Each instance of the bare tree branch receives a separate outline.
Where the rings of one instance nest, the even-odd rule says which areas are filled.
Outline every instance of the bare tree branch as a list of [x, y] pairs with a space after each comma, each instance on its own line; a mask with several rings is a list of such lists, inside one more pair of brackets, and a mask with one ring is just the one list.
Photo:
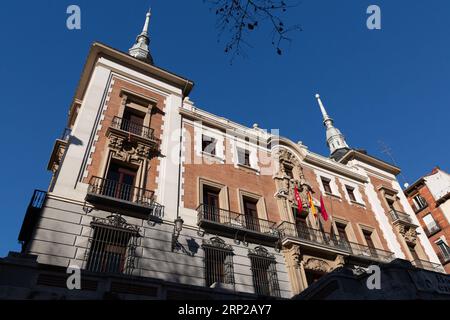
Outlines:
[[223, 37], [225, 33], [229, 35], [225, 48], [225, 52], [231, 54], [233, 60], [235, 56], [246, 56], [245, 47], [251, 47], [250, 43], [246, 40], [252, 31], [253, 31], [263, 23], [268, 22], [272, 28], [272, 34], [271, 45], [275, 48], [277, 53], [281, 56], [283, 42], [291, 42], [289, 35], [292, 31], [301, 31], [301, 27], [297, 25], [286, 26], [283, 15], [288, 9], [296, 6], [299, 4], [289, 4], [282, 0], [203, 0], [209, 4], [217, 17], [217, 27], [219, 31], [219, 38]]

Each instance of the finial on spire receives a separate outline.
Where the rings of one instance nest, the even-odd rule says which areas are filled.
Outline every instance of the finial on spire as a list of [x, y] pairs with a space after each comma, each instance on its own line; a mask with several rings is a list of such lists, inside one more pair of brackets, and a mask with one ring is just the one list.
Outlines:
[[318, 102], [321, 112], [323, 116], [324, 122], [328, 120], [332, 120], [328, 115], [323, 104], [319, 94], [316, 94], [315, 96]]
[[326, 132], [327, 144], [330, 149], [330, 153], [332, 154], [336, 151], [342, 149], [349, 149], [344, 137], [340, 131], [334, 125], [333, 119], [329, 116], [323, 104], [319, 94], [316, 94], [315, 96], [318, 102], [323, 118], [323, 123], [326, 128]]
[[150, 7], [147, 13], [146, 12], [146, 17], [144, 25], [141, 33], [137, 36], [135, 44], [129, 50], [129, 54], [137, 59], [145, 61], [153, 65], [153, 59], [150, 53], [149, 46], [150, 40], [148, 30], [149, 30], [149, 26], [151, 14], [151, 9]]
[[147, 12], [145, 21], [143, 29], [141, 35], [148, 35], [149, 21], [150, 23], [151, 13], [151, 8], [149, 8], [148, 12]]

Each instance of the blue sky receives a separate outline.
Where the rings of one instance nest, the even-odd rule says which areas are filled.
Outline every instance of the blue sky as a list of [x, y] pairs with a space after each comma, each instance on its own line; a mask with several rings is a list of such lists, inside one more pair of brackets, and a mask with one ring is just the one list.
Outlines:
[[[287, 22], [301, 24], [303, 31], [293, 35], [294, 40], [281, 57], [276, 54], [270, 44], [270, 34], [264, 28], [255, 31], [249, 40], [254, 48], [247, 50], [248, 59], [238, 59], [230, 66], [230, 57], [223, 52], [224, 43], [218, 41], [214, 15], [202, 0], [88, 1], [2, 1], [0, 5], [0, 85], [2, 90], [0, 126], [3, 174], [0, 208], [2, 219], [0, 234], [0, 256], [6, 255], [9, 250], [18, 250], [17, 237], [27, 205], [34, 189], [46, 189], [51, 178], [46, 168], [54, 140], [64, 128], [68, 111], [90, 44], [97, 40], [124, 51], [128, 50], [142, 27], [145, 12], [150, 4], [153, 12], [151, 24], [151, 48], [156, 65], [194, 80], [195, 86], [191, 98], [199, 107], [249, 126], [256, 122], [263, 128], [279, 128], [281, 134], [295, 141], [302, 140], [312, 151], [328, 155], [320, 113], [313, 95], [318, 91], [336, 124], [345, 135], [350, 146], [367, 149], [372, 155], [386, 159], [380, 151], [379, 139], [391, 147], [394, 158], [409, 182], [430, 171], [436, 165], [450, 172], [449, 162], [450, 74], [450, 2], [446, 0], [415, 1], [347, 0], [302, 0], [300, 6], [290, 10]], [[71, 4], [80, 5], [82, 14], [81, 31], [69, 31], [66, 27], [66, 7]], [[371, 31], [366, 28], [366, 8], [372, 4], [380, 5], [382, 12], [382, 30]]]

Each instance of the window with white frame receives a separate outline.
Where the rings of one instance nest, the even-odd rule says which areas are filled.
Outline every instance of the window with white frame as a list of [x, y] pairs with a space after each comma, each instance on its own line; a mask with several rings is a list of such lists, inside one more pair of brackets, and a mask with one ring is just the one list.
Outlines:
[[450, 261], [450, 247], [441, 239], [439, 239], [436, 243], [440, 251], [441, 252], [437, 255], [442, 259], [440, 260], [444, 263]]
[[251, 166], [250, 159], [250, 151], [247, 149], [239, 147], [237, 147], [237, 154], [238, 164], [248, 166], [250, 167]]
[[216, 149], [217, 141], [216, 139], [204, 134], [202, 136], [202, 151], [205, 153], [216, 156]]
[[426, 201], [421, 195], [418, 194], [413, 197], [413, 202], [415, 206], [416, 211], [419, 211], [428, 206], [428, 205]]
[[437, 223], [431, 213], [429, 213], [423, 217], [423, 220], [426, 226], [426, 230], [429, 236], [439, 231], [440, 229], [439, 225]]
[[355, 194], [355, 188], [351, 186], [346, 185], [345, 187], [350, 200], [354, 202], [358, 202], [357, 201]]
[[325, 193], [332, 194], [333, 194], [331, 187], [331, 180], [329, 178], [321, 177], [321, 180], [323, 188], [325, 192]]

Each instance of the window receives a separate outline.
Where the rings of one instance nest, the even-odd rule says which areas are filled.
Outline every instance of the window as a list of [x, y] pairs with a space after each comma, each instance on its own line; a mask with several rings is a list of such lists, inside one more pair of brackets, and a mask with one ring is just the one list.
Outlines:
[[346, 225], [339, 223], [337, 223], [336, 226], [337, 232], [338, 230], [339, 239], [342, 240], [346, 240], [344, 241], [349, 242], [346, 231]]
[[251, 267], [253, 283], [255, 289], [255, 293], [259, 295], [280, 297], [280, 291], [276, 268], [276, 262], [275, 257], [271, 254], [264, 247], [259, 246], [249, 252], [249, 256], [251, 263]]
[[327, 178], [321, 177], [321, 181], [325, 192], [331, 194], [332, 194], [332, 190], [330, 184], [331, 180]]
[[137, 135], [141, 136], [143, 132], [143, 126], [144, 122], [145, 114], [136, 110], [135, 109], [126, 107], [123, 114], [123, 117], [120, 128], [125, 131], [133, 133]]
[[209, 154], [214, 155], [216, 155], [216, 146], [217, 140], [208, 136], [204, 135], [202, 135], [202, 151]]
[[219, 222], [220, 220], [220, 213], [219, 196], [220, 190], [216, 188], [205, 185], [203, 187], [203, 201], [204, 211], [203, 211], [205, 220], [209, 220]]
[[357, 202], [354, 192], [354, 188], [346, 185], [346, 190], [349, 197], [351, 201], [356, 202]]
[[88, 256], [87, 261], [87, 270], [94, 272], [117, 273], [124, 273], [131, 274], [135, 267], [135, 263], [136, 257], [135, 252], [138, 244], [139, 232], [139, 227], [128, 224], [125, 219], [117, 215], [112, 215], [106, 218], [93, 218], [91, 225], [93, 235], [89, 238], [90, 248], [87, 252]]
[[238, 163], [242, 165], [249, 166], [250, 166], [250, 151], [246, 149], [240, 148], [238, 146], [237, 150], [238, 156]]
[[346, 230], [346, 225], [341, 223], [336, 223], [336, 227], [338, 238], [336, 237], [334, 229], [332, 227], [332, 238], [335, 242], [337, 246], [342, 247], [346, 249], [350, 249], [349, 239], [348, 238]]
[[137, 170], [133, 168], [121, 166], [119, 163], [113, 162], [110, 165], [102, 190], [104, 195], [123, 200], [129, 201], [133, 201], [134, 194], [136, 189], [135, 186], [135, 181]]
[[258, 200], [247, 197], [243, 197], [243, 205], [245, 217], [245, 224], [247, 229], [260, 232], [260, 228], [258, 216], [257, 205], [257, 201]]
[[302, 239], [310, 239], [311, 233], [307, 223], [307, 216], [305, 215], [297, 215], [295, 219], [295, 223], [298, 237]]
[[429, 213], [423, 217], [423, 221], [424, 221], [426, 227], [427, 235], [430, 236], [439, 231], [440, 231], [440, 227], [439, 226], [435, 220], [431, 213]]
[[422, 209], [428, 206], [427, 202], [426, 201], [421, 195], [418, 194], [413, 197], [413, 202], [415, 206], [416, 210], [416, 211], [420, 211]]
[[205, 254], [205, 279], [207, 287], [214, 287], [220, 284], [225, 284], [234, 285], [233, 251], [231, 246], [226, 244], [223, 240], [217, 237], [214, 237], [209, 240], [204, 242], [202, 247], [203, 247]]
[[370, 253], [373, 257], [377, 257], [378, 256], [377, 251], [373, 242], [372, 237], [372, 232], [367, 230], [363, 230], [363, 235], [369, 249]]
[[386, 199], [389, 209], [395, 212], [396, 211], [395, 206], [395, 201], [393, 199], [387, 198]]
[[437, 254], [442, 257], [441, 260], [444, 263], [448, 261], [450, 261], [450, 248], [442, 239], [437, 242], [436, 243], [440, 250], [440, 253], [442, 254]]
[[284, 172], [285, 170], [286, 176], [287, 176], [291, 179], [293, 179], [294, 178], [293, 173], [293, 168], [290, 166], [285, 165], [284, 168]]

